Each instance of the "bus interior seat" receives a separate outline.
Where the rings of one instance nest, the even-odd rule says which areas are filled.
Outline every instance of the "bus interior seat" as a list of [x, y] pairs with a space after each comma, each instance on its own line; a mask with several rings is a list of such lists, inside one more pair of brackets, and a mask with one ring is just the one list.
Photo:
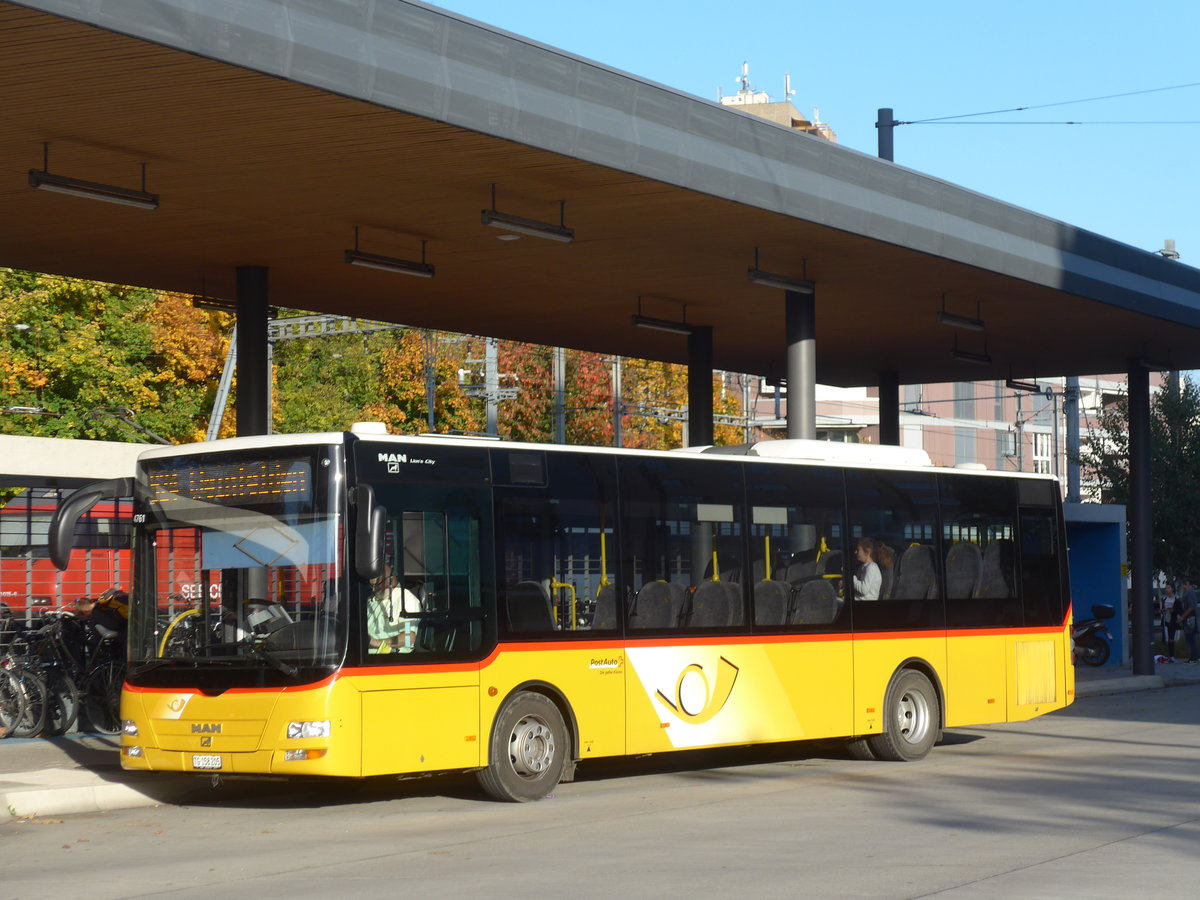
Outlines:
[[754, 616], [755, 624], [761, 626], [779, 626], [785, 624], [792, 592], [792, 587], [788, 582], [769, 580], [763, 580], [754, 585]]
[[911, 544], [900, 556], [897, 565], [896, 581], [892, 593], [893, 599], [914, 599], [918, 600], [933, 599], [937, 598], [937, 583], [932, 546], [921, 544]]
[[597, 593], [596, 601], [591, 623], [592, 630], [614, 630], [617, 626], [616, 593], [616, 586], [612, 582], [601, 585]]
[[795, 585], [815, 577], [817, 562], [814, 555], [809, 555], [809, 558], [801, 558], [793, 557], [786, 565], [783, 570], [783, 580]]
[[686, 602], [686, 593], [682, 585], [665, 581], [649, 581], [643, 585], [636, 595], [629, 625], [634, 628], [674, 628], [679, 626]]
[[978, 546], [971, 541], [958, 541], [951, 546], [946, 557], [946, 578], [947, 600], [965, 600], [976, 596], [981, 585], [982, 569], [982, 555]]
[[831, 550], [821, 555], [815, 565], [814, 574], [818, 577], [824, 577], [827, 575], [839, 575], [843, 574], [842, 551], [838, 550]]
[[692, 596], [690, 610], [687, 623], [690, 627], [707, 628], [741, 625], [743, 621], [742, 596], [740, 584], [730, 581], [705, 581], [698, 586]]
[[538, 581], [521, 581], [516, 585], [506, 589], [506, 601], [509, 629], [514, 632], [539, 632], [555, 630], [549, 594], [545, 586]]
[[894, 566], [888, 565], [880, 565], [880, 571], [881, 577], [880, 600], [886, 600], [892, 597], [896, 582], [896, 572]]
[[822, 579], [813, 579], [801, 585], [794, 595], [792, 608], [789, 619], [789, 625], [831, 625], [839, 616], [842, 602], [832, 582]]
[[979, 587], [976, 596], [983, 598], [1006, 598], [1014, 595], [1012, 579], [1013, 575], [1013, 545], [1010, 539], [996, 539], [988, 542], [983, 552]]

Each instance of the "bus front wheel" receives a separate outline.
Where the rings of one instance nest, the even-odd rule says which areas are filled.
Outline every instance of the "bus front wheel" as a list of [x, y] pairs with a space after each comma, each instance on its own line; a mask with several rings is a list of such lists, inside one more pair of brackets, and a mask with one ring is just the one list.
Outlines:
[[936, 742], [940, 731], [940, 705], [937, 692], [927, 677], [919, 671], [907, 669], [895, 675], [887, 692], [884, 705], [884, 728], [882, 733], [869, 736], [866, 743], [877, 759], [893, 761], [914, 761], [924, 758]]
[[496, 717], [490, 741], [488, 766], [476, 774], [484, 791], [497, 800], [512, 802], [527, 802], [541, 799], [551, 792], [560, 781], [566, 767], [569, 745], [565, 724], [557, 706], [546, 696], [532, 692], [519, 692], [506, 702]]

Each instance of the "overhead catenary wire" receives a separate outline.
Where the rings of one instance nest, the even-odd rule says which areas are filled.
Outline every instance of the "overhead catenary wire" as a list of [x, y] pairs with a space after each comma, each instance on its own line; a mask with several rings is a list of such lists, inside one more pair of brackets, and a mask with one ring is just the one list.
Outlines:
[[[894, 122], [895, 125], [926, 124], [951, 124], [951, 120], [956, 120], [1072, 105], [1156, 93], [1200, 87], [1200, 81], [1184, 84], [1117, 93], [1073, 100], [1013, 107], [972, 113], [933, 117], [915, 120], [903, 120]], [[993, 124], [1115, 124], [1130, 125], [1153, 124], [1200, 124], [1200, 122], [1188, 120], [1178, 121], [1133, 122], [1128, 120], [1113, 122], [1084, 123], [1080, 122], [1032, 122], [1020, 120], [1011, 122], [997, 122]], [[959, 123], [963, 124], [987, 124], [985, 123]]]

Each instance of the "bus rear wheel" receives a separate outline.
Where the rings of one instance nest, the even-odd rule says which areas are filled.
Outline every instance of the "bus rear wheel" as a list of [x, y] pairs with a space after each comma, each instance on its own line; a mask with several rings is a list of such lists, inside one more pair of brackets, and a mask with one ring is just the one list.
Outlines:
[[936, 742], [940, 729], [940, 704], [936, 690], [926, 676], [914, 669], [905, 669], [894, 677], [887, 692], [884, 705], [884, 731], [867, 738], [867, 744], [877, 759], [893, 761], [914, 761], [924, 758]]
[[556, 705], [544, 695], [531, 692], [519, 692], [506, 702], [495, 719], [490, 742], [488, 767], [477, 773], [478, 781], [485, 792], [495, 799], [510, 802], [527, 802], [541, 799], [551, 792], [560, 781], [566, 768], [569, 743], [563, 718]]

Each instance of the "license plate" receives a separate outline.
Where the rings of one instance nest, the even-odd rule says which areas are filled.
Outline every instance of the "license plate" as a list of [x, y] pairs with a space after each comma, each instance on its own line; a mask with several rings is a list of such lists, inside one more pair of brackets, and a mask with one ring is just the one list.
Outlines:
[[192, 761], [194, 769], [209, 770], [216, 770], [222, 768], [222, 758], [218, 755], [193, 755]]

